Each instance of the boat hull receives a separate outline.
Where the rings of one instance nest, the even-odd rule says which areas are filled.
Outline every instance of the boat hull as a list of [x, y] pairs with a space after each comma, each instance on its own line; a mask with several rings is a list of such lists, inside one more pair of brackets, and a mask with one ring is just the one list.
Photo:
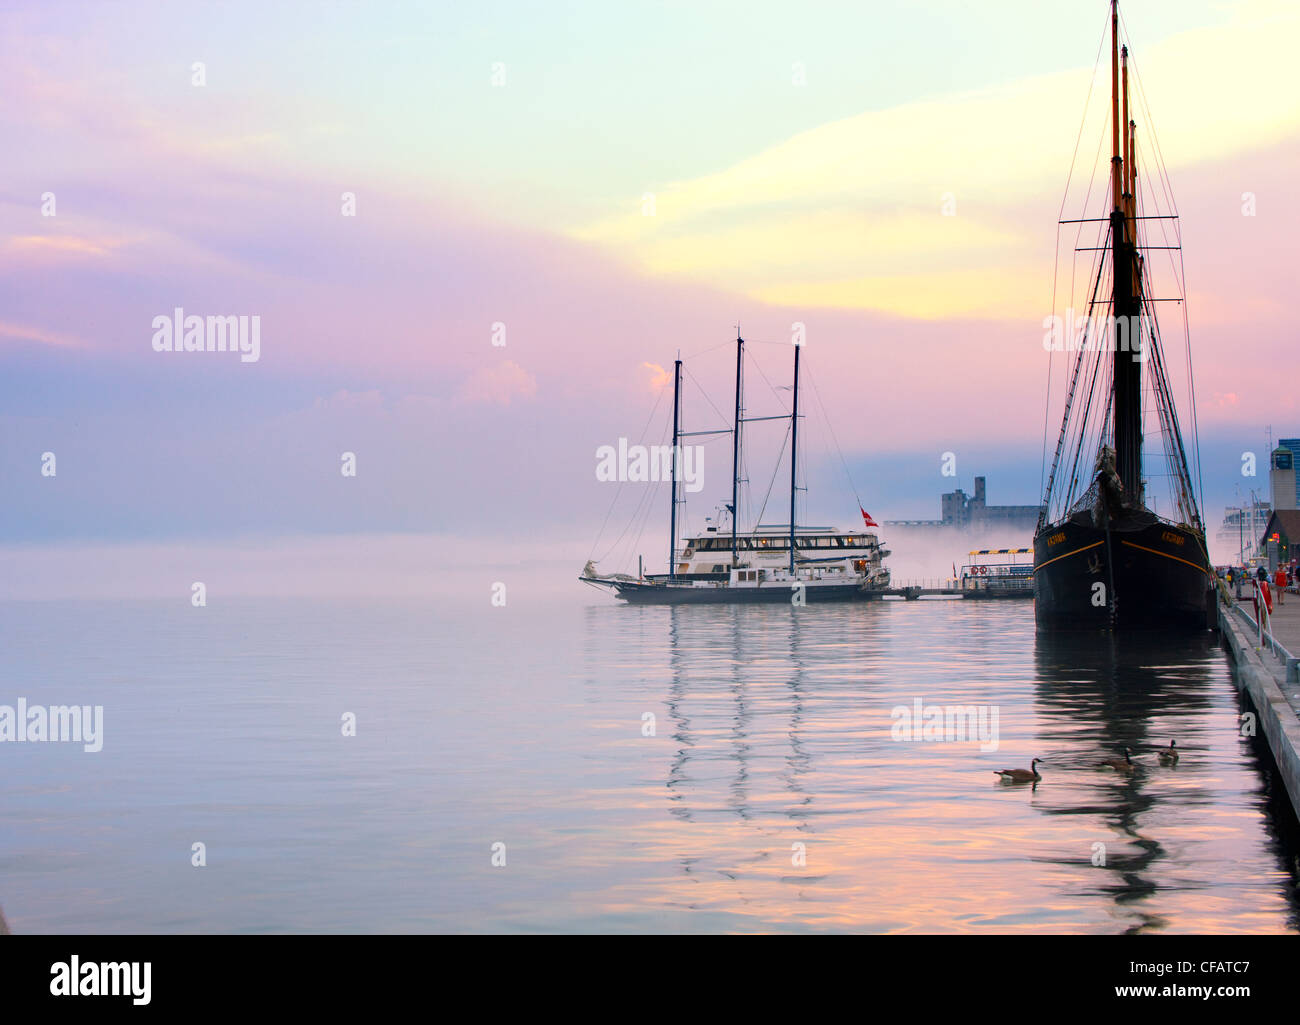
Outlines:
[[[616, 595], [630, 604], [793, 604], [794, 593], [790, 585], [774, 582], [765, 586], [745, 587], [701, 587], [633, 582], [613, 584]], [[803, 599], [806, 604], [881, 600], [883, 592], [863, 588], [857, 583], [808, 585], [803, 588]]]
[[1202, 535], [1188, 528], [1162, 522], [1144, 509], [1135, 514], [1112, 519], [1109, 531], [1093, 524], [1088, 516], [1079, 516], [1044, 529], [1035, 538], [1034, 588], [1037, 625], [1056, 629], [1206, 629], [1214, 577], [1205, 557]]

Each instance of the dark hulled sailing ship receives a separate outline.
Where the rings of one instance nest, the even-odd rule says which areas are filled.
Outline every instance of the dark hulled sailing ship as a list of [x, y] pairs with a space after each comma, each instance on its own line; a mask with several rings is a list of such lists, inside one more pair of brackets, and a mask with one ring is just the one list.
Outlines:
[[[1136, 125], [1129, 115], [1129, 51], [1120, 45], [1117, 3], [1111, 0], [1111, 166], [1108, 216], [1061, 223], [1095, 223], [1106, 226], [1090, 287], [1089, 336], [1079, 347], [1065, 402], [1065, 412], [1034, 540], [1034, 581], [1038, 625], [1069, 628], [1204, 627], [1214, 596], [1204, 531], [1162, 349], [1156, 305], [1163, 297], [1151, 296], [1146, 250], [1178, 247], [1145, 245], [1146, 222], [1176, 222], [1176, 216], [1140, 213], [1137, 198]], [[1158, 515], [1149, 502], [1143, 464], [1143, 390], [1159, 421], [1169, 484], [1167, 515]], [[1104, 343], [1093, 328], [1104, 323]]]

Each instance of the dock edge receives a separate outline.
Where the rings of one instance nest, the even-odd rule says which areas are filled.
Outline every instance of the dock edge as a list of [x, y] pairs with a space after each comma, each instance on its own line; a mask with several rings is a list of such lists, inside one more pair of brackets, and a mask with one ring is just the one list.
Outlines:
[[1258, 714], [1261, 731], [1267, 741], [1296, 815], [1300, 819], [1300, 716], [1281, 690], [1286, 671], [1280, 664], [1275, 671], [1264, 659], [1254, 639], [1228, 606], [1221, 601], [1219, 605], [1219, 622], [1221, 633], [1234, 660], [1238, 687], [1247, 693]]

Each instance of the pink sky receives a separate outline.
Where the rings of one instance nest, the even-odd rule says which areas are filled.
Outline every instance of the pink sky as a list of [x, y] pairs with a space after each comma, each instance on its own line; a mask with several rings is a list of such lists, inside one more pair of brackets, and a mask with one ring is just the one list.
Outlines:
[[[0, 352], [4, 368], [0, 466], [16, 497], [4, 519], [14, 540], [152, 537], [155, 518], [183, 536], [187, 504], [197, 533], [377, 530], [478, 530], [530, 519], [552, 536], [590, 530], [608, 501], [591, 476], [595, 447], [638, 434], [655, 400], [652, 366], [726, 345], [738, 319], [752, 342], [787, 342], [794, 322], [807, 325], [806, 357], [843, 446], [880, 516], [937, 515], [937, 496], [998, 460], [1027, 463], [994, 500], [1036, 503], [1046, 376], [1042, 320], [1050, 311], [1055, 223], [1083, 94], [1061, 117], [1025, 127], [1002, 144], [936, 168], [920, 163], [931, 142], [904, 139], [879, 169], [883, 181], [911, 150], [918, 181], [882, 196], [854, 161], [857, 120], [827, 121], [707, 173], [684, 157], [680, 175], [649, 180], [661, 207], [651, 227], [639, 220], [640, 187], [612, 206], [582, 200], [590, 184], [541, 200], [524, 151], [511, 183], [504, 172], [476, 187], [453, 169], [483, 154], [449, 152], [419, 175], [403, 162], [400, 139], [372, 160], [335, 142], [358, 131], [351, 112], [262, 78], [198, 93], [189, 83], [189, 55], [138, 68], [100, 48], [79, 71], [77, 46], [60, 57], [49, 27], [19, 19], [6, 49], [0, 120], [16, 154], [0, 199]], [[1179, 158], [1171, 173], [1182, 221], [1210, 526], [1233, 495], [1242, 450], [1300, 430], [1289, 254], [1299, 223], [1293, 194], [1300, 163], [1295, 97], [1261, 99], [1268, 116], [1214, 146], [1183, 127], [1185, 111], [1152, 81]], [[216, 354], [158, 354], [149, 347], [151, 319], [180, 306], [193, 313], [261, 316], [262, 360], [245, 366]], [[1039, 79], [1027, 77], [930, 104], [927, 125], [988, 105], [1018, 109]], [[720, 409], [730, 408], [726, 349], [690, 363]], [[987, 160], [1016, 160], [1046, 145], [1050, 172], [1008, 172], [1005, 190]], [[362, 455], [355, 494], [332, 496], [339, 451]], [[776, 384], [788, 377], [789, 347], [754, 345], [753, 353]], [[1156, 45], [1147, 72], [1178, 64], [1160, 55], [1197, 52], [1194, 30]], [[36, 471], [45, 450], [65, 451], [55, 497]], [[1091, 42], [1062, 55], [1060, 69], [1074, 74], [1092, 58]], [[932, 470], [945, 450], [962, 460], [957, 483]], [[791, 152], [818, 154], [815, 169], [791, 170]], [[957, 196], [957, 217], [940, 219], [940, 191]], [[343, 192], [356, 194], [357, 217], [340, 216]], [[791, 175], [783, 193], [770, 194], [767, 175]], [[252, 510], [270, 495], [277, 514], [262, 520]], [[57, 216], [42, 216], [44, 193], [57, 196]], [[1175, 379], [1183, 381], [1181, 345], [1171, 355]], [[1255, 195], [1256, 215], [1242, 216], [1243, 193]], [[882, 105], [879, 120], [920, 100]], [[504, 324], [506, 345], [493, 346], [493, 324]]]

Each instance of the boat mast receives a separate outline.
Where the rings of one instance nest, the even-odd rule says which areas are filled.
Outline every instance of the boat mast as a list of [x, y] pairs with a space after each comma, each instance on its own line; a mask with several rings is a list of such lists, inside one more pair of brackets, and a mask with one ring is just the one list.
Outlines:
[[1130, 238], [1136, 242], [1133, 202], [1133, 134], [1134, 122], [1130, 120], [1129, 103], [1128, 60], [1127, 45], [1121, 46], [1121, 76], [1123, 143], [1123, 196], [1126, 224]]
[[[1130, 230], [1129, 207], [1133, 199], [1124, 187], [1133, 179], [1124, 156], [1130, 147], [1130, 134], [1127, 127], [1127, 47], [1123, 53], [1123, 88], [1124, 120], [1120, 117], [1121, 90], [1120, 85], [1121, 58], [1118, 37], [1118, 17], [1117, 0], [1112, 0], [1112, 208], [1110, 219], [1112, 254], [1112, 316], [1116, 324], [1113, 360], [1113, 432], [1116, 455], [1116, 470], [1128, 500], [1140, 504], [1143, 500], [1141, 481], [1141, 363], [1136, 359], [1140, 338], [1140, 291], [1135, 280], [1136, 246]], [[1125, 126], [1123, 144], [1121, 138], [1121, 124]]]
[[671, 486], [672, 496], [670, 520], [670, 542], [669, 581], [675, 580], [677, 497], [678, 493], [677, 478], [678, 450], [680, 429], [679, 418], [682, 362], [680, 358], [675, 361], [674, 385], [672, 447], [670, 452], [671, 464]]
[[793, 388], [793, 406], [791, 418], [791, 455], [790, 518], [789, 537], [790, 555], [789, 568], [792, 575], [795, 571], [796, 502], [797, 486], [796, 472], [797, 468], [797, 427], [798, 413], [800, 344], [796, 341], [794, 357]]
[[744, 343], [737, 326], [737, 350], [735, 396], [735, 415], [733, 431], [733, 488], [731, 508], [732, 528], [732, 567], [738, 566], [737, 520], [738, 516], [738, 488], [740, 476], [739, 462], [742, 403], [742, 364]]

